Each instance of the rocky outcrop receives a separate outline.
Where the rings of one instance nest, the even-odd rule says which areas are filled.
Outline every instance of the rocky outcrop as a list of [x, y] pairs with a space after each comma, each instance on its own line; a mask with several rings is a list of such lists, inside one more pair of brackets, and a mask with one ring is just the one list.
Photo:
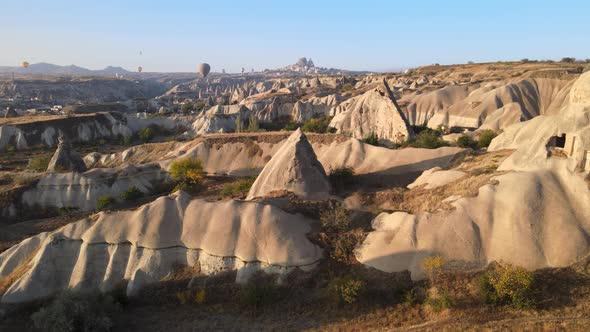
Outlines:
[[15, 107], [10, 106], [8, 108], [7, 106], [4, 117], [7, 118], [19, 117], [18, 116], [18, 114], [14, 108]]
[[433, 213], [418, 213], [414, 215], [403, 212], [383, 213], [372, 222], [373, 229], [357, 252], [357, 259], [365, 264], [387, 272], [410, 270], [413, 278], [420, 278], [424, 275], [420, 264], [425, 257], [438, 254], [453, 262], [453, 266], [482, 267], [492, 261], [501, 261], [522, 266], [529, 269], [568, 266], [590, 254], [590, 210], [587, 203], [590, 199], [590, 190], [585, 180], [590, 170], [590, 77], [590, 72], [580, 76], [572, 86], [567, 103], [556, 115], [540, 115], [526, 122], [511, 125], [493, 141], [488, 150], [516, 149], [516, 151], [502, 162], [498, 169], [509, 173], [491, 178], [496, 184], [488, 184], [480, 188], [477, 197], [456, 199], [451, 204], [455, 208], [450, 211], [439, 210]]
[[322, 165], [317, 159], [313, 149], [301, 129], [297, 129], [286, 141], [276, 153], [264, 168], [253, 184], [247, 196], [248, 200], [266, 196], [274, 192], [291, 192], [303, 199], [320, 200], [329, 198], [330, 190], [330, 185], [329, 180]]
[[237, 105], [231, 105], [223, 106], [219, 105], [213, 107], [197, 117], [192, 126], [192, 132], [195, 134], [200, 135], [208, 133], [228, 133], [236, 131], [236, 121], [246, 122], [249, 120], [251, 113], [249, 109], [243, 106]]
[[48, 165], [47, 171], [70, 172], [76, 172], [80, 173], [86, 171], [86, 166], [84, 162], [80, 156], [72, 149], [69, 139], [61, 133], [60, 133], [58, 146]]
[[6, 276], [18, 268], [24, 268], [25, 272], [14, 281], [2, 296], [2, 303], [14, 303], [28, 301], [48, 296], [68, 288], [89, 291], [95, 290], [108, 291], [127, 280], [127, 294], [136, 294], [141, 287], [147, 284], [157, 282], [170, 273], [179, 265], [199, 266], [202, 274], [211, 275], [225, 271], [237, 271], [237, 282], [245, 282], [253, 272], [260, 270], [284, 276], [295, 268], [311, 270], [321, 258], [321, 249], [307, 239], [311, 221], [299, 215], [290, 214], [274, 206], [234, 200], [215, 202], [197, 199], [191, 200], [190, 196], [181, 191], [169, 196], [160, 198], [135, 210], [98, 214], [68, 225], [51, 233], [43, 233], [28, 239], [0, 254], [0, 277]]
[[362, 139], [372, 134], [378, 135], [380, 143], [390, 145], [403, 142], [413, 137], [414, 134], [407, 120], [398, 105], [387, 83], [384, 80], [382, 85], [359, 96], [350, 99], [336, 107], [334, 111], [335, 115], [330, 124], [330, 127], [336, 128], [337, 132], [342, 134], [349, 135], [358, 139]]
[[60, 207], [74, 207], [84, 210], [92, 210], [96, 208], [97, 199], [102, 196], [107, 195], [118, 198], [120, 193], [127, 190], [131, 187], [135, 187], [142, 192], [147, 194], [159, 185], [169, 180], [169, 174], [157, 165], [151, 164], [132, 166], [130, 165], [116, 169], [106, 168], [99, 168], [90, 170], [83, 173], [72, 172], [64, 173], [49, 173], [42, 176], [36, 184], [22, 193], [21, 199], [24, 206]]

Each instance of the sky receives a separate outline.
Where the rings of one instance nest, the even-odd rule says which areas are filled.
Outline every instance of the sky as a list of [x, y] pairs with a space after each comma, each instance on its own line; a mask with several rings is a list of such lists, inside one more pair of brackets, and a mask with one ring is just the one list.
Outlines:
[[165, 1], [85, 0], [0, 0], [0, 65], [16, 65], [25, 60], [31, 63], [44, 62], [98, 69], [111, 65], [133, 69], [141, 65], [145, 71], [195, 71], [199, 62], [211, 63], [212, 71], [238, 72], [241, 67], [258, 70], [278, 68], [295, 62], [300, 57], [312, 58], [316, 66], [355, 70], [386, 71], [437, 63], [444, 64], [532, 59], [590, 58], [590, 0], [557, 1], [499, 0], [446, 1], [406, 0], [358, 0], [354, 1], [308, 0]]

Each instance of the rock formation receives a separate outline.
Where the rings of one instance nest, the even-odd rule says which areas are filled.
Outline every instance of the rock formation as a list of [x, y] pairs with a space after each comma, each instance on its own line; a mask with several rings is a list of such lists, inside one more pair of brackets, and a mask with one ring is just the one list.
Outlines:
[[76, 172], [81, 173], [86, 171], [86, 165], [82, 159], [72, 148], [68, 138], [61, 132], [58, 139], [58, 144], [57, 148], [48, 165], [47, 171], [68, 172]]
[[8, 118], [18, 117], [18, 114], [14, 108], [15, 107], [10, 106], [6, 108], [5, 115], [5, 116], [3, 117]]
[[338, 133], [346, 134], [358, 139], [362, 139], [372, 134], [376, 134], [382, 144], [390, 145], [396, 143], [400, 143], [412, 138], [414, 134], [407, 120], [396, 102], [385, 80], [383, 84], [377, 88], [370, 90], [359, 96], [350, 99], [344, 102], [334, 109], [334, 117], [330, 123], [330, 127], [336, 128]]
[[251, 200], [258, 197], [263, 197], [274, 192], [291, 192], [303, 199], [321, 200], [329, 198], [330, 192], [330, 182], [321, 163], [317, 159], [313, 149], [301, 129], [297, 129], [286, 141], [274, 155], [262, 171], [252, 186], [246, 199]]
[[516, 149], [516, 151], [501, 163], [498, 169], [509, 173], [491, 178], [496, 183], [488, 184], [480, 188], [477, 197], [457, 199], [450, 204], [455, 208], [451, 211], [440, 210], [433, 213], [418, 213], [414, 215], [403, 212], [383, 213], [372, 222], [374, 231], [369, 234], [357, 253], [357, 258], [360, 262], [388, 272], [410, 270], [414, 279], [422, 277], [421, 261], [428, 255], [440, 254], [457, 265], [482, 267], [492, 261], [501, 261], [518, 265], [531, 269], [567, 266], [590, 254], [590, 210], [587, 203], [590, 199], [590, 190], [585, 180], [590, 170], [590, 71], [580, 76], [570, 89], [569, 99], [561, 110], [554, 115], [540, 115], [528, 121], [511, 125], [493, 141], [488, 150]]
[[8, 275], [16, 269], [25, 269], [3, 294], [1, 301], [5, 303], [23, 302], [46, 297], [68, 288], [89, 291], [95, 290], [108, 291], [127, 280], [127, 294], [135, 294], [144, 285], [158, 281], [173, 271], [178, 264], [190, 266], [199, 265], [201, 273], [210, 275], [225, 271], [237, 271], [237, 282], [245, 282], [253, 272], [260, 270], [284, 275], [296, 268], [310, 270], [322, 257], [321, 249], [307, 239], [311, 221], [299, 215], [290, 214], [276, 207], [253, 202], [234, 201], [210, 202], [199, 199], [191, 200], [190, 196], [181, 191], [169, 196], [160, 198], [135, 210], [109, 213], [103, 212], [70, 224], [50, 233], [43, 233], [25, 240], [0, 254], [0, 278]]

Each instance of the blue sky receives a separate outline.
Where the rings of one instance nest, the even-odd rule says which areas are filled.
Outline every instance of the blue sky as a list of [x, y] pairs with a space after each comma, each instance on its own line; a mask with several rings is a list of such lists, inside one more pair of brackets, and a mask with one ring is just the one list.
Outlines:
[[15, 65], [26, 59], [31, 63], [48, 62], [64, 65], [73, 64], [95, 69], [115, 64], [132, 70], [141, 64], [145, 71], [194, 71], [199, 62], [209, 62], [213, 71], [227, 70], [277, 68], [294, 62], [301, 56], [312, 57], [317, 66], [362, 70], [388, 70], [435, 63], [441, 64], [506, 60], [559, 58], [566, 56], [590, 59], [590, 1], [491, 0], [481, 1], [397, 1], [391, 0], [333, 1], [309, 0], [188, 1], [38, 0], [0, 0], [0, 65]]

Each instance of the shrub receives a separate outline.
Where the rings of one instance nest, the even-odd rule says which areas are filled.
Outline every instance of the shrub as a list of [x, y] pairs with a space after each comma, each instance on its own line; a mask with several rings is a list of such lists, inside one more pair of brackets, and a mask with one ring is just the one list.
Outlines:
[[58, 214], [61, 216], [66, 215], [79, 210], [79, 208], [77, 207], [60, 207], [58, 210]]
[[325, 133], [329, 132], [328, 127], [329, 124], [331, 120], [330, 116], [326, 118], [322, 118], [322, 119], [317, 118], [311, 119], [307, 121], [302, 125], [301, 129], [305, 132], [321, 133]]
[[323, 228], [329, 232], [343, 232], [347, 230], [350, 226], [350, 222], [348, 214], [346, 210], [341, 205], [322, 211], [320, 214], [320, 221]]
[[143, 196], [143, 194], [137, 187], [133, 186], [127, 190], [120, 193], [120, 198], [125, 201], [133, 201]]
[[140, 130], [139, 129], [138, 135], [141, 141], [145, 142], [149, 142], [150, 140], [154, 138], [155, 134], [153, 129], [151, 127], [147, 127]]
[[457, 140], [457, 146], [464, 148], [468, 148], [477, 149], [478, 147], [478, 143], [476, 142], [470, 137], [466, 135], [461, 135]]
[[133, 136], [124, 136], [122, 139], [122, 145], [127, 146], [131, 145], [133, 141]]
[[366, 291], [366, 285], [364, 281], [356, 279], [349, 277], [336, 277], [330, 281], [327, 287], [328, 294], [335, 300], [341, 303], [350, 304], [355, 303]]
[[301, 124], [293, 122], [289, 122], [284, 126], [283, 130], [289, 131], [293, 131], [300, 127], [301, 125]]
[[258, 119], [255, 116], [251, 116], [249, 120], [248, 131], [249, 132], [258, 132], [260, 128]]
[[355, 172], [353, 168], [349, 167], [344, 167], [340, 168], [335, 168], [337, 169], [330, 168], [329, 175], [330, 182], [334, 189], [341, 190], [350, 185], [354, 182], [354, 176]]
[[28, 166], [27, 164], [27, 169], [38, 172], [44, 172], [47, 170], [51, 157], [49, 156], [42, 156], [40, 157], [36, 157], [29, 159]]
[[180, 304], [184, 305], [187, 304], [203, 304], [206, 302], [207, 294], [206, 289], [202, 288], [198, 288], [193, 290], [191, 289], [186, 290], [177, 292], [176, 296]]
[[480, 148], [488, 147], [493, 139], [494, 138], [498, 135], [492, 130], [488, 130], [490, 129], [486, 130], [480, 135], [478, 144]]
[[447, 309], [453, 306], [453, 303], [447, 290], [442, 290], [436, 296], [432, 297], [427, 300], [427, 304], [431, 307], [434, 312], [439, 312], [445, 309]]
[[[340, 234], [331, 241], [330, 246], [330, 257], [336, 261], [344, 263], [349, 263], [354, 255], [354, 251], [358, 243], [359, 238], [352, 233], [343, 233], [345, 234]], [[353, 261], [357, 261], [354, 259], [353, 257]]]
[[449, 145], [448, 143], [441, 139], [441, 133], [437, 131], [430, 129], [424, 129], [410, 142], [410, 146], [420, 148], [424, 148], [433, 149]]
[[371, 132], [369, 135], [362, 139], [363, 142], [371, 145], [378, 146], [379, 146], [379, 141], [378, 137], [375, 133]]
[[415, 288], [411, 288], [404, 292], [403, 297], [403, 302], [408, 305], [413, 305], [418, 304], [423, 302], [423, 290], [420, 288], [413, 287]]
[[352, 83], [346, 83], [342, 86], [342, 90], [345, 91], [349, 91], [353, 89], [354, 87]]
[[422, 262], [422, 266], [429, 280], [433, 286], [437, 283], [439, 279], [442, 275], [444, 266], [446, 264], [446, 260], [441, 255], [432, 256], [425, 258]]
[[116, 201], [114, 197], [109, 195], [105, 195], [101, 196], [97, 199], [96, 208], [99, 211], [110, 209], [115, 205]]
[[256, 310], [263, 306], [265, 306], [274, 303], [279, 300], [280, 294], [278, 288], [273, 280], [267, 276], [259, 277], [253, 276], [249, 282], [240, 289], [238, 296], [240, 303], [244, 306]]
[[229, 183], [223, 186], [221, 193], [222, 195], [227, 197], [244, 196], [248, 193], [251, 187], [256, 179], [256, 177], [246, 177], [248, 178], [243, 178], [234, 183]]
[[179, 159], [172, 162], [170, 166], [170, 174], [172, 178], [179, 183], [194, 185], [199, 184], [204, 176], [203, 168], [200, 160], [194, 158], [186, 157], [188, 158]]
[[47, 331], [62, 331], [66, 332], [81, 331], [109, 331], [113, 328], [113, 323], [110, 317], [112, 314], [121, 309], [110, 296], [98, 295], [85, 295], [71, 291], [65, 291], [59, 295], [48, 305], [33, 314], [31, 318], [36, 329]]
[[6, 151], [10, 153], [12, 153], [16, 151], [16, 149], [14, 145], [10, 144], [9, 143], [6, 147]]
[[485, 303], [495, 305], [509, 303], [519, 308], [530, 308], [534, 303], [532, 293], [534, 282], [534, 274], [521, 267], [514, 266], [509, 264], [498, 265], [485, 272], [478, 280], [478, 287], [480, 296]]

